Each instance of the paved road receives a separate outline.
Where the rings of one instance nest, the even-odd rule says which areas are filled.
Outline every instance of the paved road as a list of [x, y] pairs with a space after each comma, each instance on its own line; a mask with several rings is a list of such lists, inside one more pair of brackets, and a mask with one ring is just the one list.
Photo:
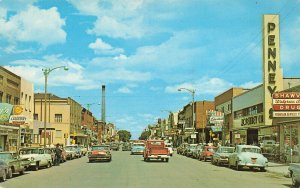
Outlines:
[[290, 187], [290, 179], [278, 176], [265, 172], [254, 172], [246, 170], [242, 171], [237, 171], [223, 167], [214, 166], [207, 162], [202, 162], [182, 156], [176, 154], [170, 159], [169, 163], [157, 161], [151, 162], [144, 162], [140, 155], [132, 156], [128, 152], [114, 151], [112, 162], [88, 163], [87, 157], [70, 161], [58, 167], [53, 167], [49, 169], [44, 169], [37, 171], [29, 171], [24, 175], [21, 176], [17, 175], [12, 179], [0, 184], [0, 187], [7, 188], [71, 188], [92, 187], [123, 188], [150, 188], [159, 187], [170, 188], [193, 188], [197, 187], [214, 188], [218, 187], [223, 188], [231, 188], [236, 187], [241, 188], [245, 187], [254, 188], [265, 188]]

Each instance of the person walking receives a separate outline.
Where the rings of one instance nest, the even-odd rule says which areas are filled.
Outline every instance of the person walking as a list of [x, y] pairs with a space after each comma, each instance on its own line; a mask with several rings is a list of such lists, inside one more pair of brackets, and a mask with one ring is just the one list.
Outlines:
[[60, 164], [61, 159], [62, 151], [59, 144], [57, 144], [55, 150], [55, 165], [57, 166], [61, 165]]

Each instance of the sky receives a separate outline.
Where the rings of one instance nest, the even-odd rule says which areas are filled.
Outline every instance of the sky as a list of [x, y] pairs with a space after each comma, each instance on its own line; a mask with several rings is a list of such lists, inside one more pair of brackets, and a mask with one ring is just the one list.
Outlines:
[[178, 88], [196, 89], [195, 101], [214, 100], [214, 97], [233, 87], [253, 88], [262, 82], [262, 18], [264, 14], [280, 14], [280, 54], [284, 77], [300, 77], [300, 0], [159, 0], [4, 0], [0, 0], [0, 65], [20, 76], [34, 83], [34, 91], [44, 93], [44, 77], [42, 69], [60, 66], [67, 66], [70, 70], [57, 69], [51, 72], [48, 79], [48, 91], [60, 97], [70, 97], [86, 107], [90, 104], [90, 110], [96, 118], [101, 118], [101, 86], [106, 85], [106, 120], [115, 124], [119, 130], [129, 130], [136, 140], [145, 127], [156, 122], [158, 118], [166, 118], [169, 111], [178, 111], [192, 100], [191, 92], [183, 91], [179, 92]]

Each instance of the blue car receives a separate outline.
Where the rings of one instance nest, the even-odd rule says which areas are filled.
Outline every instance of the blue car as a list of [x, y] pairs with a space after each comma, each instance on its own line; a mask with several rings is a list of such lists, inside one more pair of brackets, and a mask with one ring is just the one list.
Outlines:
[[138, 154], [139, 155], [143, 155], [145, 147], [143, 146], [134, 146], [136, 145], [132, 146], [131, 153], [131, 155]]

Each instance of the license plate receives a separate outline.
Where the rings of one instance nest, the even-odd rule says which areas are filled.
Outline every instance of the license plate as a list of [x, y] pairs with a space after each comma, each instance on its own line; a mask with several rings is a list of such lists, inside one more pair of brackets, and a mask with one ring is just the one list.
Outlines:
[[256, 163], [256, 159], [251, 159], [252, 164], [255, 164]]

